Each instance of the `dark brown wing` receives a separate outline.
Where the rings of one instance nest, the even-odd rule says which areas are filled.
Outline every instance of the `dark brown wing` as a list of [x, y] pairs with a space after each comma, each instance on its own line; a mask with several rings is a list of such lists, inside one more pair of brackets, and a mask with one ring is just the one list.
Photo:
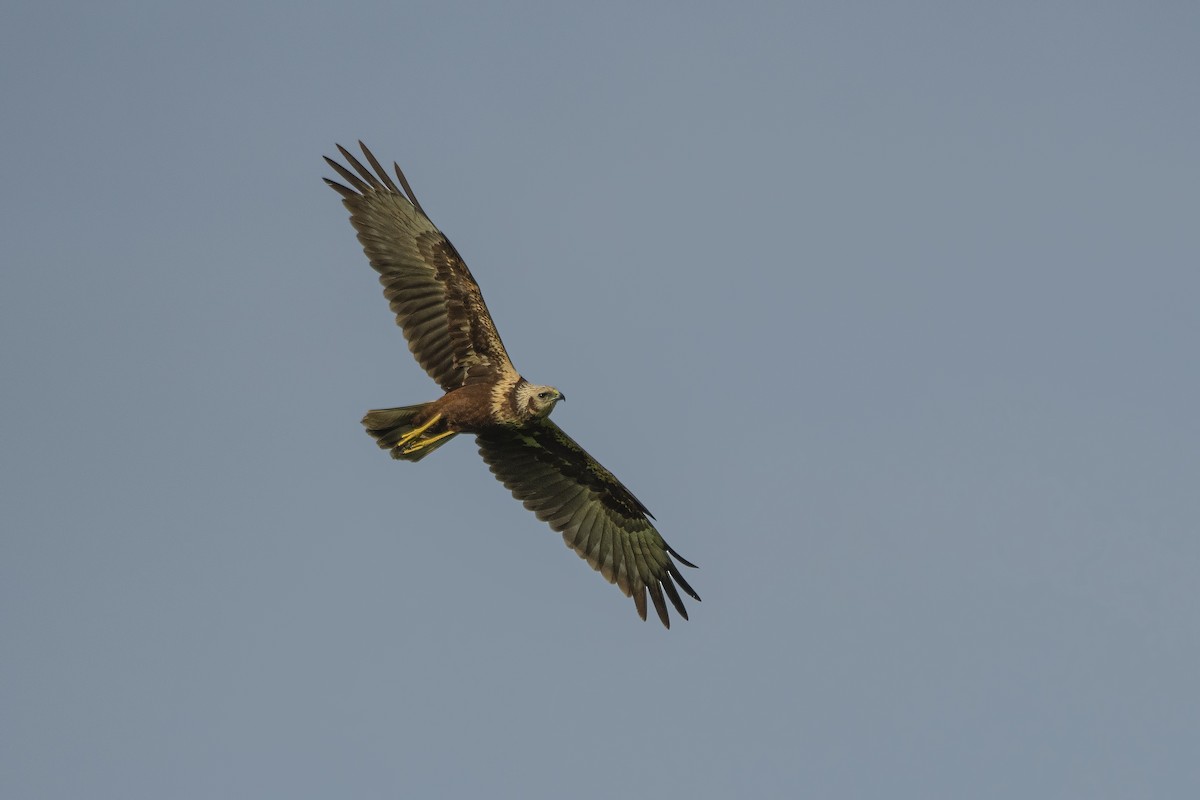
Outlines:
[[695, 567], [676, 553], [653, 527], [648, 510], [618, 480], [551, 421], [546, 419], [525, 428], [491, 430], [476, 435], [480, 452], [494, 474], [525, 506], [563, 535], [565, 542], [633, 600], [643, 621], [647, 616], [647, 589], [662, 624], [671, 627], [664, 594], [684, 619], [689, 618], [675, 584], [696, 600], [701, 599], [682, 576], [671, 555], [687, 566]]
[[369, 262], [379, 272], [386, 296], [414, 356], [431, 377], [446, 391], [477, 381], [489, 381], [516, 374], [484, 302], [478, 285], [457, 250], [426, 216], [397, 164], [394, 168], [403, 190], [397, 186], [365, 145], [358, 143], [374, 171], [369, 170], [344, 148], [337, 146], [352, 170], [327, 157], [326, 161], [350, 186], [326, 178], [326, 183], [341, 195]]

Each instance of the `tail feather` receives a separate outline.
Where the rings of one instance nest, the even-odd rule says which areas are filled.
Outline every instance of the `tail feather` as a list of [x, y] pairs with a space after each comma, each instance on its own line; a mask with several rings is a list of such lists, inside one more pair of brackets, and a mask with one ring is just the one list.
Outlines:
[[447, 436], [422, 447], [413, 447], [425, 439], [426, 433], [408, 443], [403, 447], [399, 446], [400, 440], [418, 426], [413, 421], [430, 403], [409, 406], [368, 411], [362, 420], [367, 433], [373, 437], [381, 449], [389, 450], [392, 458], [417, 462], [450, 440], [454, 436]]

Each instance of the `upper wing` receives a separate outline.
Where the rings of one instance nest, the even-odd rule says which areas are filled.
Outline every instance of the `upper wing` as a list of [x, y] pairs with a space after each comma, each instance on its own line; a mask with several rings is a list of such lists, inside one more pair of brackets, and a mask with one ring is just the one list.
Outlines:
[[549, 419], [521, 429], [493, 429], [476, 435], [480, 452], [494, 474], [528, 508], [562, 535], [567, 544], [606, 578], [633, 599], [643, 621], [647, 615], [646, 593], [648, 589], [661, 623], [671, 627], [663, 592], [684, 619], [689, 618], [675, 584], [696, 600], [701, 599], [683, 577], [671, 558], [672, 554], [685, 566], [695, 567], [676, 553], [653, 527], [648, 510], [629, 490]]
[[398, 165], [393, 165], [403, 191], [396, 185], [366, 146], [358, 142], [374, 171], [368, 170], [342, 146], [337, 147], [354, 172], [326, 156], [326, 161], [350, 186], [325, 178], [327, 184], [340, 194], [369, 261], [379, 273], [389, 303], [417, 361], [446, 392], [476, 380], [493, 380], [502, 373], [516, 375], [476, 282], [457, 250], [426, 216]]

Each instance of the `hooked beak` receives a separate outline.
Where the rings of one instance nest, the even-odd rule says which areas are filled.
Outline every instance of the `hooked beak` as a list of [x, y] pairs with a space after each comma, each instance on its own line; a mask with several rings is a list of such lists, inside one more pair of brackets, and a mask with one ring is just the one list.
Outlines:
[[559, 390], [557, 400], [561, 401], [565, 401], [566, 399], [565, 394], [560, 391]]

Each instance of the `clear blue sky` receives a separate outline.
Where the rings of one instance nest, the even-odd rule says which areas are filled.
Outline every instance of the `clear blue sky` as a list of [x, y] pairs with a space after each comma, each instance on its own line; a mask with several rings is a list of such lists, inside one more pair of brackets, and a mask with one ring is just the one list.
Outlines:
[[[691, 4], [197, 3], [24, 4], [8, 9], [0, 26], [3, 269], [0, 273], [0, 796], [7, 798], [651, 797], [1008, 798], [1200, 797], [1200, 45], [1200, 10], [1193, 3], [797, 3], [717, 7]], [[669, 542], [702, 568], [687, 575], [705, 600], [670, 631], [638, 620], [631, 605], [496, 483], [466, 438], [417, 465], [391, 462], [359, 428], [365, 409], [434, 399], [438, 390], [409, 357], [320, 159], [359, 138], [404, 166], [425, 207], [471, 264], [519, 370], [570, 395], [555, 418], [649, 504]]]

